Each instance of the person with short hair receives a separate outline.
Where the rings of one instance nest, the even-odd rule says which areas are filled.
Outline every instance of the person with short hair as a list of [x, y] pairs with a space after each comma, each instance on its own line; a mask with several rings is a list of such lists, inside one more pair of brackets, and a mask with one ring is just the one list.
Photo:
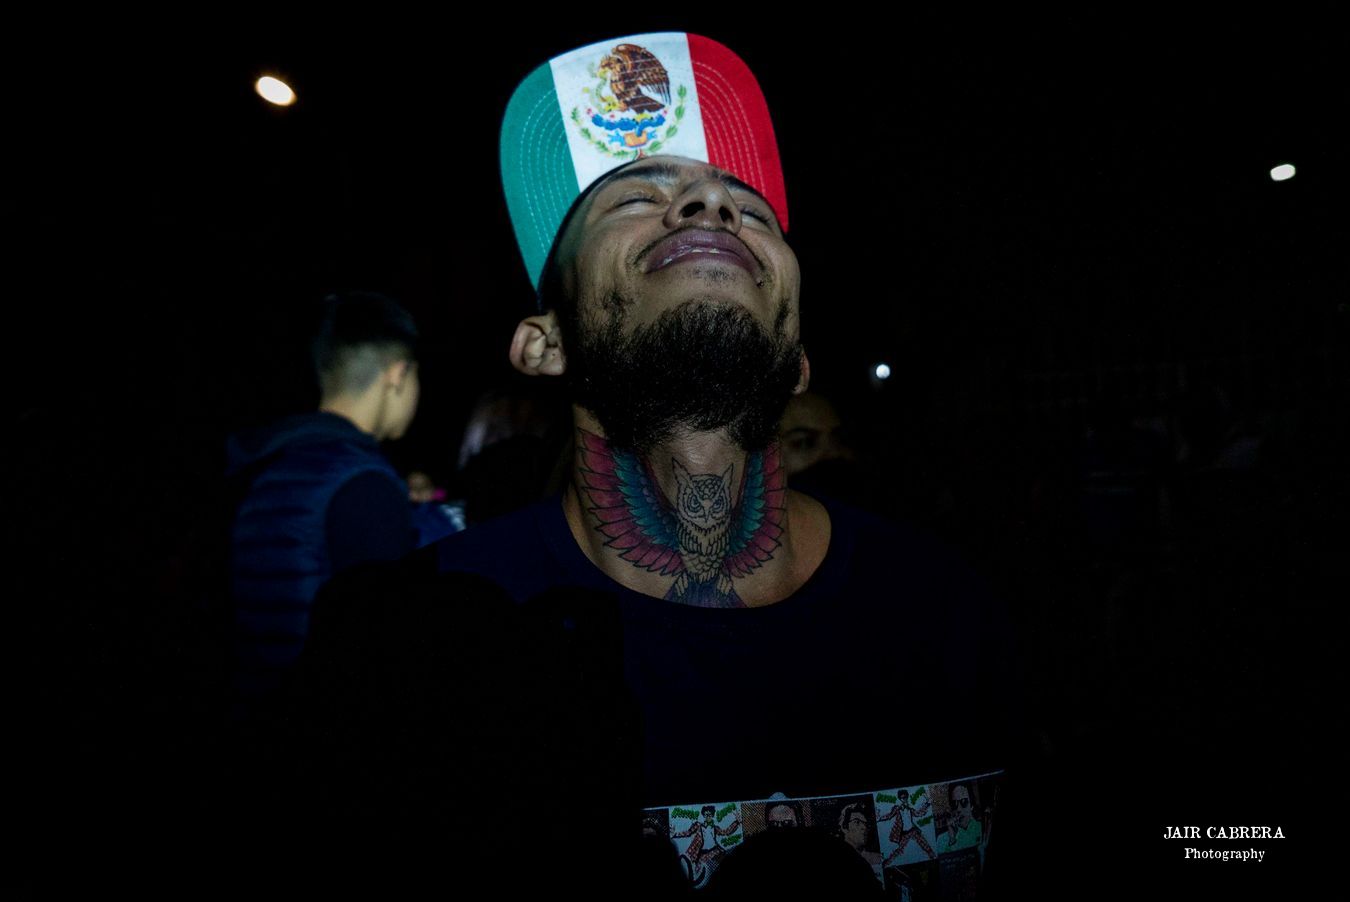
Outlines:
[[234, 614], [236, 715], [249, 712], [279, 688], [300, 652], [309, 628], [310, 607], [319, 588], [334, 574], [362, 562], [398, 559], [417, 546], [407, 486], [379, 449], [380, 441], [401, 439], [413, 421], [418, 406], [417, 331], [411, 316], [395, 301], [374, 293], [354, 292], [325, 299], [312, 343], [312, 359], [321, 394], [318, 410], [289, 417], [261, 430], [231, 437], [228, 447], [227, 477], [239, 501], [231, 524], [230, 585]]

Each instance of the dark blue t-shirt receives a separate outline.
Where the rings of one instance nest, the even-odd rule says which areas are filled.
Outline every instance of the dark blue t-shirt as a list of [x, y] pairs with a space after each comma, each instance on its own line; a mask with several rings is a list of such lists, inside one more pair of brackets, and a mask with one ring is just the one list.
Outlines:
[[764, 799], [777, 792], [795, 798], [874, 792], [878, 789], [933, 784], [1001, 769], [1009, 717], [1006, 700], [1009, 636], [1004, 617], [979, 578], [948, 549], [913, 528], [896, 525], [851, 507], [826, 501], [832, 531], [826, 559], [799, 592], [778, 603], [751, 609], [710, 609], [679, 604], [633, 592], [611, 580], [585, 557], [569, 530], [560, 499], [554, 498], [450, 537], [437, 546], [439, 568], [487, 575], [522, 604], [553, 588], [570, 587], [617, 605], [623, 681], [640, 708], [641, 794], [644, 807]]

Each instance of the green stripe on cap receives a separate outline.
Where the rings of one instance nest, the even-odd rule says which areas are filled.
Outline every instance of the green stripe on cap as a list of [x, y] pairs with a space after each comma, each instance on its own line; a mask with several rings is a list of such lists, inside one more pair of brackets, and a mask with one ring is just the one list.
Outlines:
[[536, 69], [521, 83], [508, 104], [501, 131], [500, 164], [508, 208], [526, 267], [534, 286], [538, 289], [544, 265], [554, 237], [577, 193], [577, 176], [572, 162], [564, 123], [560, 117], [551, 67], [546, 63]]

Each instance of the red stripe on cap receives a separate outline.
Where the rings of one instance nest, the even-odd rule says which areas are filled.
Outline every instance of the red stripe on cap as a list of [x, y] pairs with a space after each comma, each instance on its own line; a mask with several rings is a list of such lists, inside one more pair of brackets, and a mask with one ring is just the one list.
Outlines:
[[773, 207], [784, 230], [788, 229], [788, 212], [782, 168], [768, 107], [757, 81], [747, 65], [727, 47], [705, 37], [689, 33], [687, 37], [702, 117], [709, 162], [737, 176], [760, 191]]

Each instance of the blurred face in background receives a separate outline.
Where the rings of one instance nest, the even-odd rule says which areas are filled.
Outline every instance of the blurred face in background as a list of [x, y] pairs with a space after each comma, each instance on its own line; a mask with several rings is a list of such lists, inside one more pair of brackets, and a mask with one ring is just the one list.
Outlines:
[[397, 440], [405, 435], [416, 415], [420, 396], [420, 381], [416, 362], [404, 361], [393, 365], [387, 370], [388, 375], [381, 377], [384, 395], [375, 434], [381, 440]]
[[844, 441], [841, 420], [833, 405], [822, 396], [808, 392], [794, 397], [789, 401], [779, 427], [779, 442], [782, 459], [790, 477], [820, 462], [837, 459], [851, 459], [852, 451]]
[[424, 503], [434, 500], [435, 488], [430, 477], [426, 474], [415, 470], [407, 479], [410, 500], [414, 503]]

